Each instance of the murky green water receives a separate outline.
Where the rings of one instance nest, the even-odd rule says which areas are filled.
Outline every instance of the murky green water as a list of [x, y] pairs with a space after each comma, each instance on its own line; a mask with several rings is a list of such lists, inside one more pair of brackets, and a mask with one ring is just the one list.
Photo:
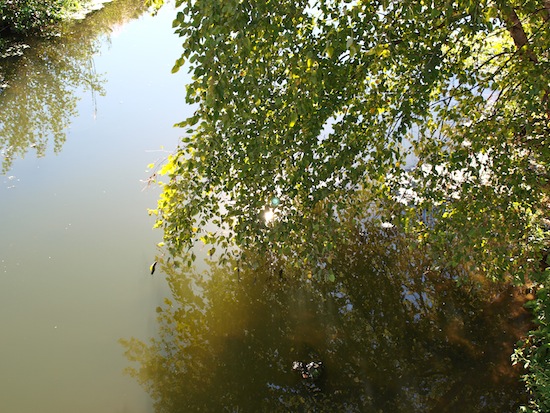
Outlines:
[[113, 3], [86, 20], [71, 27], [61, 37], [34, 44], [18, 59], [0, 62], [9, 86], [0, 95], [0, 149], [6, 172], [0, 176], [0, 409], [4, 413], [122, 412], [144, 413], [153, 411], [149, 397], [133, 379], [122, 373], [127, 364], [118, 338], [134, 335], [145, 339], [155, 333], [154, 310], [168, 291], [161, 277], [151, 277], [149, 270], [161, 234], [152, 230], [153, 222], [145, 210], [156, 205], [158, 190], [145, 188], [146, 165], [168, 155], [160, 146], [169, 150], [175, 146], [179, 132], [171, 126], [186, 116], [183, 75], [170, 75], [173, 62], [181, 50], [180, 41], [172, 34], [170, 9], [153, 18], [143, 13], [142, 0], [129, 0]]
[[[154, 277], [148, 272], [162, 234], [153, 231], [146, 209], [155, 205], [159, 191], [146, 187], [146, 165], [161, 159], [176, 145], [179, 132], [171, 127], [192, 112], [184, 102], [186, 74], [170, 75], [172, 64], [181, 52], [180, 41], [169, 28], [174, 11], [168, 6], [155, 18], [143, 13], [140, 0], [119, 0], [82, 22], [69, 27], [60, 37], [31, 45], [20, 58], [2, 62], [3, 83], [10, 84], [0, 92], [0, 149], [5, 173], [0, 176], [0, 410], [7, 413], [112, 412], [435, 412], [513, 412], [524, 398], [518, 370], [511, 367], [509, 358], [514, 344], [528, 326], [528, 316], [521, 308], [521, 298], [508, 287], [489, 286], [478, 280], [459, 287], [450, 273], [432, 268], [419, 251], [409, 252], [400, 236], [372, 228], [369, 237], [345, 242], [336, 259], [339, 276], [336, 283], [319, 284], [300, 274], [283, 274], [268, 257], [254, 257], [254, 265], [245, 262], [225, 270], [201, 264], [201, 270], [183, 270], [174, 259], [161, 259]], [[312, 385], [291, 368], [292, 361], [323, 361], [323, 375]]]

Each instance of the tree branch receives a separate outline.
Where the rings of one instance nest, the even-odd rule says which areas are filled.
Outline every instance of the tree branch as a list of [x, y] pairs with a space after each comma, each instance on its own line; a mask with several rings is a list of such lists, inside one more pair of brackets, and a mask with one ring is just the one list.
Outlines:
[[544, 10], [544, 19], [545, 21], [549, 21], [550, 19], [550, 0], [543, 0]]
[[[523, 28], [523, 26], [514, 8], [510, 7], [509, 9], [503, 11], [503, 17], [506, 22], [509, 26], [508, 29], [511, 36], [518, 50], [524, 49], [528, 58], [534, 63], [538, 63], [538, 59], [531, 49], [530, 50], [527, 36]], [[550, 3], [550, 0], [544, 0], [546, 6], [546, 3]]]

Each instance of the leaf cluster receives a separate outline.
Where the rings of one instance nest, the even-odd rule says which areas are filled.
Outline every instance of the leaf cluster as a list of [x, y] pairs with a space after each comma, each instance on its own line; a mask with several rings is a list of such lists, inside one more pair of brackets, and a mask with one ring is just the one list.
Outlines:
[[75, 9], [83, 1], [71, 0], [49, 0], [45, 1], [39, 0], [0, 0], [0, 32], [4, 35], [7, 33], [19, 35], [26, 35], [41, 34], [54, 23], [60, 21], [68, 10]]
[[550, 271], [550, 267], [547, 267], [545, 271], [540, 274], [538, 280], [541, 286], [536, 293], [536, 297], [526, 305], [535, 314], [538, 327], [536, 330], [531, 331], [527, 337], [518, 342], [512, 358], [513, 363], [522, 365], [528, 372], [522, 377], [531, 394], [530, 403], [526, 406], [524, 406], [522, 411], [535, 413], [548, 411], [550, 408], [550, 374], [548, 370], [548, 366], [550, 362], [550, 325], [548, 320], [550, 319], [550, 296], [548, 290]]
[[[360, 229], [362, 221], [375, 218], [418, 234], [419, 243], [430, 245], [446, 264], [466, 263], [494, 277], [524, 277], [531, 269], [532, 257], [544, 247], [544, 238], [535, 243], [533, 233], [544, 231], [544, 200], [548, 193], [548, 115], [549, 31], [543, 2], [531, 1], [516, 5], [503, 2], [446, 1], [444, 6], [432, 1], [276, 1], [177, 1], [180, 10], [172, 24], [183, 41], [183, 53], [172, 70], [188, 69], [194, 78], [187, 88], [187, 101], [198, 106], [194, 115], [180, 124], [186, 134], [166, 169], [169, 179], [159, 202], [157, 226], [164, 228], [166, 242], [174, 252], [188, 249], [199, 243], [223, 247], [222, 257], [249, 248], [280, 252], [285, 261], [304, 269], [326, 269], [335, 242]], [[354, 216], [355, 228], [344, 227], [342, 216]], [[271, 208], [276, 218], [269, 224], [261, 216]], [[528, 42], [519, 47], [517, 41], [519, 28]], [[413, 200], [398, 195], [404, 192], [416, 194]], [[281, 201], [275, 209], [269, 205], [273, 197]]]

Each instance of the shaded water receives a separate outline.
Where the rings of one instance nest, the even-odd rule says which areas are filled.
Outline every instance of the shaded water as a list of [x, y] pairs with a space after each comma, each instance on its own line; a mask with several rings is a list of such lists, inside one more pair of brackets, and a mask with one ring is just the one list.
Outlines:
[[161, 146], [172, 149], [180, 133], [171, 126], [185, 115], [183, 76], [170, 74], [172, 64], [180, 51], [180, 42], [171, 32], [172, 13], [167, 9], [154, 18], [143, 12], [142, 0], [118, 0], [81, 22], [65, 27], [59, 37], [33, 43], [23, 50], [23, 56], [0, 61], [4, 88], [0, 94], [0, 148], [4, 171], [0, 178], [0, 409], [2, 413], [118, 412], [146, 413], [153, 411], [149, 397], [123, 370], [126, 364], [118, 338], [132, 335], [145, 338], [155, 333], [154, 310], [166, 292], [165, 282], [148, 274], [161, 234], [152, 230], [153, 222], [145, 210], [155, 206], [158, 193], [155, 189], [144, 190], [148, 164], [166, 156]]
[[[275, 262], [260, 257], [260, 266], [254, 270], [238, 266], [233, 269], [211, 268], [203, 272], [192, 271], [172, 260], [162, 263], [171, 288], [171, 296], [157, 309], [160, 335], [149, 343], [134, 339], [124, 341], [129, 360], [135, 362], [131, 373], [154, 397], [159, 412], [359, 412], [514, 412], [525, 399], [524, 389], [518, 378], [520, 371], [509, 364], [514, 343], [529, 325], [529, 314], [522, 308], [523, 298], [509, 286], [489, 285], [481, 279], [458, 285], [453, 274], [432, 268], [421, 252], [408, 250], [405, 238], [371, 227], [369, 240], [352, 240], [335, 258], [339, 275], [336, 283], [320, 284], [300, 275], [280, 273]], [[293, 361], [316, 361], [323, 361], [326, 370], [314, 386], [291, 369]]]
[[[10, 84], [0, 92], [0, 146], [5, 174], [0, 177], [0, 368], [0, 411], [9, 413], [92, 412], [153, 412], [152, 398], [159, 412], [282, 411], [303, 412], [513, 412], [523, 397], [523, 388], [509, 362], [513, 344], [528, 325], [520, 297], [509, 288], [470, 283], [458, 288], [449, 273], [431, 268], [421, 255], [406, 253], [405, 243], [394, 234], [372, 232], [373, 243], [357, 239], [343, 245], [337, 260], [340, 275], [335, 284], [318, 284], [298, 275], [282, 274], [268, 258], [258, 258], [261, 266], [185, 271], [162, 259], [153, 278], [148, 272], [161, 234], [153, 232], [145, 210], [155, 205], [158, 191], [145, 191], [146, 165], [167, 155], [160, 146], [174, 147], [179, 133], [170, 126], [184, 119], [190, 110], [184, 103], [185, 74], [171, 75], [169, 70], [182, 49], [169, 26], [174, 12], [166, 7], [155, 19], [143, 13], [140, 0], [117, 1], [81, 23], [67, 27], [60, 37], [34, 44], [19, 58], [2, 62], [2, 83]], [[307, 361], [321, 359], [327, 368], [318, 384], [321, 392], [313, 392], [291, 368], [293, 360]], [[133, 368], [130, 372], [148, 393], [121, 372], [129, 365], [122, 352], [126, 351]]]

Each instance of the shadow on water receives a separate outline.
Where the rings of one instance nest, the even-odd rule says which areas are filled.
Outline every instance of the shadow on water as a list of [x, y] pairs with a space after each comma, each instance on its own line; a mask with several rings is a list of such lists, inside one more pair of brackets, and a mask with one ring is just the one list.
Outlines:
[[30, 150], [34, 150], [39, 157], [45, 155], [50, 144], [56, 154], [60, 151], [66, 139], [66, 131], [76, 114], [79, 90], [89, 91], [91, 98], [95, 100], [96, 96], [104, 93], [104, 78], [95, 71], [93, 59], [104, 40], [102, 36], [109, 36], [115, 27], [140, 16], [146, 10], [143, 0], [121, 0], [107, 5], [93, 16], [82, 21], [70, 22], [58, 28], [58, 34], [47, 39], [27, 39], [23, 42], [14, 42], [10, 48], [11, 52], [0, 58], [0, 153], [2, 160], [1, 172], [6, 173], [16, 158], [22, 157]]
[[[514, 412], [525, 397], [519, 369], [511, 367], [510, 358], [514, 344], [529, 328], [529, 314], [521, 307], [525, 299], [512, 286], [490, 284], [472, 277], [458, 284], [456, 275], [445, 270], [432, 268], [422, 251], [408, 249], [406, 240], [393, 232], [372, 229], [368, 239], [359, 239], [342, 248], [335, 262], [339, 276], [334, 284], [317, 283], [305, 277], [280, 273], [271, 260], [265, 259], [260, 269], [250, 270], [245, 268], [221, 269], [211, 265], [209, 270], [199, 273], [173, 260], [162, 261], [160, 266], [167, 275], [172, 295], [158, 311], [159, 335], [148, 343], [134, 339], [122, 340], [128, 359], [135, 364], [127, 371], [137, 379], [155, 400], [157, 412], [225, 411], [314, 412]], [[294, 360], [304, 361], [321, 360], [326, 368], [316, 385], [322, 391], [314, 391], [291, 366]]]

